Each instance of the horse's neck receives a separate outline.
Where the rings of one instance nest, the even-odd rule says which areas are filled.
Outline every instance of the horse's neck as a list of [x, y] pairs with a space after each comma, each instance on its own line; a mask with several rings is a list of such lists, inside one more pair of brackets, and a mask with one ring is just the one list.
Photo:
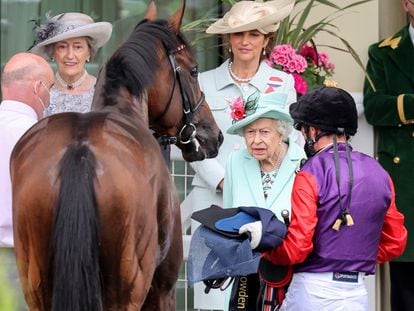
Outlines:
[[139, 98], [135, 96], [130, 93], [123, 87], [121, 87], [118, 93], [118, 97], [116, 101], [116, 105], [113, 107], [116, 109], [122, 114], [126, 115], [127, 117], [132, 118], [135, 122], [139, 121], [144, 124], [148, 127], [149, 125], [148, 105], [147, 100], [148, 102], [148, 97], [146, 92]]
[[132, 96], [132, 109], [139, 119], [141, 119], [147, 126], [148, 128], [149, 124], [149, 120], [148, 105], [148, 101], [147, 96], [146, 94], [146, 99], [141, 101], [139, 101], [139, 99], [134, 96]]
[[[95, 88], [95, 92], [93, 98], [91, 110], [94, 111], [100, 111], [104, 109], [116, 110], [121, 114], [125, 115], [130, 118], [134, 119], [138, 119], [143, 122], [148, 126], [149, 125], [148, 106], [147, 102], [148, 100], [148, 95], [145, 91], [145, 94], [141, 96], [141, 101], [136, 97], [127, 91], [125, 87], [121, 87], [116, 94], [109, 97], [104, 97], [104, 89], [106, 73], [106, 66], [104, 65], [101, 69], [98, 76]], [[112, 105], [105, 104], [109, 101], [110, 102], [116, 103]]]
[[93, 111], [98, 111], [102, 109], [103, 107], [103, 92], [104, 88], [103, 88], [105, 81], [106, 71], [106, 67], [107, 66], [103, 65], [100, 70], [96, 81], [95, 90], [92, 102], [91, 109]]

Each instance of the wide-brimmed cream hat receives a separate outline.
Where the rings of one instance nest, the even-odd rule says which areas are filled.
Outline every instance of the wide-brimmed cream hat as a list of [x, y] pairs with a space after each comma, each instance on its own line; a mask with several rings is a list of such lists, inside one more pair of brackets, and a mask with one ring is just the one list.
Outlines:
[[35, 28], [36, 38], [35, 44], [30, 50], [30, 52], [37, 54], [47, 59], [51, 59], [51, 49], [47, 48], [52, 44], [67, 39], [82, 37], [89, 37], [92, 50], [95, 51], [106, 43], [107, 43], [110, 38], [112, 31], [112, 25], [107, 22], [96, 22], [89, 16], [85, 14], [76, 12], [67, 12], [52, 17], [48, 17], [44, 24], [39, 25]]
[[265, 34], [276, 31], [279, 26], [279, 22], [289, 15], [293, 9], [295, 0], [274, 0], [265, 2], [259, 1], [240, 1], [234, 4], [230, 10], [220, 19], [211, 25], [209, 27], [206, 31], [207, 33], [216, 34], [226, 34], [247, 31], [256, 29]]
[[260, 118], [268, 118], [283, 121], [293, 125], [293, 120], [288, 111], [286, 103], [287, 98], [287, 94], [281, 93], [272, 92], [267, 94], [261, 93], [255, 93], [249, 96], [248, 101], [253, 100], [255, 103], [252, 108], [245, 111], [245, 117], [238, 121], [234, 121], [232, 125], [228, 128], [227, 133], [232, 134], [243, 135], [243, 128], [247, 126], [256, 120]]

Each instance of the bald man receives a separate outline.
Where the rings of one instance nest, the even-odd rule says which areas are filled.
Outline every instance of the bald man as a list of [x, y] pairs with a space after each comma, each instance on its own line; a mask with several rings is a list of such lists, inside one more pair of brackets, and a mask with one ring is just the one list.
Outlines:
[[[43, 113], [49, 104], [49, 90], [53, 84], [54, 80], [54, 73], [50, 66], [42, 57], [28, 53], [19, 53], [11, 57], [6, 64], [1, 75], [1, 88], [3, 101], [0, 104], [0, 267], [7, 276], [11, 286], [16, 292], [19, 297], [15, 298], [16, 303], [19, 307], [15, 310], [21, 310], [24, 303], [21, 293], [13, 250], [12, 208], [11, 191], [11, 184], [9, 172], [9, 160], [13, 147], [24, 133], [43, 116]], [[4, 284], [4, 280], [0, 281]]]

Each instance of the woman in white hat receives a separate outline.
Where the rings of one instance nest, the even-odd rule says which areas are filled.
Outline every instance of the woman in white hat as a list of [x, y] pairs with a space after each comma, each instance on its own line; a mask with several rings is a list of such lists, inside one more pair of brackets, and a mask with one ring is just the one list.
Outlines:
[[47, 60], [51, 60], [55, 62], [57, 66], [57, 71], [55, 77], [55, 83], [51, 90], [50, 106], [46, 110], [45, 115], [49, 115], [64, 112], [89, 112], [94, 92], [96, 78], [87, 72], [85, 65], [110, 38], [112, 30], [112, 25], [107, 22], [94, 22], [91, 17], [83, 13], [69, 12], [50, 17], [44, 23], [35, 28], [36, 36], [35, 44], [30, 50], [31, 52], [42, 56]]
[[[274, 69], [267, 65], [264, 59], [271, 49], [274, 33], [278, 28], [279, 22], [291, 13], [295, 0], [275, 0], [266, 2], [252, 1], [237, 1], [226, 14], [207, 29], [207, 33], [224, 35], [228, 42], [229, 59], [216, 68], [200, 74], [199, 79], [200, 85], [206, 96], [207, 101], [220, 128], [224, 134], [232, 123], [229, 111], [230, 102], [239, 96], [246, 98], [253, 93], [258, 91], [283, 93], [287, 95], [287, 104], [296, 102], [296, 93], [294, 87], [294, 80], [291, 75]], [[224, 143], [221, 147], [216, 158], [190, 164], [196, 173], [192, 183], [193, 189], [182, 204], [183, 208], [187, 207], [195, 211], [206, 208], [213, 204], [222, 206], [222, 192], [226, 161], [230, 152], [242, 148], [245, 144], [242, 136], [225, 134]], [[223, 309], [224, 297], [218, 290], [205, 294], [203, 285], [198, 282], [195, 286], [194, 307], [198, 309]], [[192, 222], [192, 232], [198, 226], [198, 222]]]

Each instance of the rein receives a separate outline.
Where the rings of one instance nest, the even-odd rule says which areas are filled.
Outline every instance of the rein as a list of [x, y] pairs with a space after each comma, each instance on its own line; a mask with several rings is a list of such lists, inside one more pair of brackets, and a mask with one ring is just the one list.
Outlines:
[[[179, 132], [177, 136], [172, 136], [164, 135], [160, 137], [160, 141], [161, 145], [165, 146], [173, 144], [179, 143], [183, 144], [196, 143], [196, 150], [198, 150], [199, 143], [196, 139], [196, 126], [192, 122], [193, 117], [195, 113], [199, 110], [205, 100], [205, 96], [203, 92], [201, 92], [201, 96], [197, 101], [194, 108], [191, 104], [187, 93], [184, 88], [180, 73], [181, 72], [181, 68], [177, 63], [175, 56], [175, 54], [187, 47], [183, 43], [174, 50], [168, 52], [168, 57], [172, 68], [174, 73], [174, 80], [172, 88], [170, 93], [169, 100], [163, 112], [157, 118], [154, 122], [156, 122], [164, 117], [168, 111], [171, 105], [173, 94], [178, 80], [182, 102], [185, 122], [183, 126]], [[183, 140], [183, 133], [188, 127], [192, 131], [187, 140]]]

